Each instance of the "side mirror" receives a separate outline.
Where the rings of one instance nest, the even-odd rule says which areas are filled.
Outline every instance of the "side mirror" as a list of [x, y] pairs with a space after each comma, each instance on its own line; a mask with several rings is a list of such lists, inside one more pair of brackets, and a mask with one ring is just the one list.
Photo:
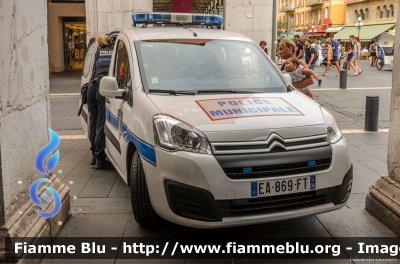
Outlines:
[[284, 75], [287, 80], [288, 80], [291, 85], [292, 83], [292, 79], [290, 75], [290, 74], [285, 73]]
[[126, 100], [127, 96], [127, 91], [124, 89], [120, 89], [118, 88], [118, 84], [115, 78], [109, 76], [105, 76], [101, 79], [100, 84], [100, 94], [105, 97], [112, 98], [121, 99]]

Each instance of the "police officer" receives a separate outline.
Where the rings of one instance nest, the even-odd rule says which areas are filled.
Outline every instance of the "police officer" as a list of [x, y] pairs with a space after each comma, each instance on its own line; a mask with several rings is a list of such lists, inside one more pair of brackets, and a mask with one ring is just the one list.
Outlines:
[[99, 85], [102, 77], [108, 75], [108, 72], [113, 50], [112, 44], [110, 38], [104, 34], [100, 34], [96, 37], [96, 41], [98, 44], [98, 49], [95, 55], [95, 68], [93, 76], [88, 88], [87, 95], [87, 103], [90, 116], [90, 128], [89, 139], [91, 144], [92, 158], [90, 164], [95, 165], [95, 169], [98, 170], [104, 169], [106, 165], [105, 156], [105, 135], [104, 131], [105, 119], [105, 97], [102, 96], [99, 91]]

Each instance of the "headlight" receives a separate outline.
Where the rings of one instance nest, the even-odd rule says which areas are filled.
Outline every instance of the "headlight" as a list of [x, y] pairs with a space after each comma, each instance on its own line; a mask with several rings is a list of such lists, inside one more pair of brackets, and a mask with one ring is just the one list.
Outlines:
[[342, 133], [338, 127], [335, 119], [332, 114], [322, 107], [321, 108], [322, 112], [324, 115], [325, 122], [327, 130], [328, 136], [328, 140], [331, 144], [335, 143], [341, 139], [342, 137]]
[[168, 151], [185, 151], [206, 154], [211, 154], [211, 149], [207, 139], [202, 133], [193, 127], [187, 124], [173, 118], [169, 116], [161, 115], [156, 115], [153, 119], [155, 131], [156, 138], [156, 142], [157, 146]]

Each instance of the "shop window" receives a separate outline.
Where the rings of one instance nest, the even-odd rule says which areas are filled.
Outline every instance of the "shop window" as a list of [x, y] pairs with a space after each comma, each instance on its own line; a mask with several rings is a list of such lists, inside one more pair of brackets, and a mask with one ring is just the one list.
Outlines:
[[362, 9], [360, 9], [359, 14], [359, 18], [360, 16], [362, 20], [365, 20], [365, 15]]
[[[86, 24], [79, 22], [80, 18], [63, 18], [64, 26], [63, 38], [64, 40], [64, 61], [65, 69], [79, 70], [83, 68], [86, 50]], [[75, 22], [65, 22], [72, 19], [75, 19]]]
[[383, 18], [388, 18], [389, 16], [389, 10], [388, 10], [386, 5], [384, 5], [383, 8]]
[[377, 7], [376, 17], [379, 19], [383, 17], [383, 13], [380, 6]]
[[359, 12], [358, 14], [358, 10], [355, 10], [354, 15], [354, 20], [357, 21], [358, 21], [358, 17], [360, 17]]

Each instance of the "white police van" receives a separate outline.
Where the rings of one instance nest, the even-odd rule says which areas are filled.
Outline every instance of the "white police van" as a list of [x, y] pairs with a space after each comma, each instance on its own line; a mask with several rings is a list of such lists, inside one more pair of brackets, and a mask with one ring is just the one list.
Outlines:
[[[106, 97], [106, 154], [125, 182], [130, 185], [133, 213], [136, 220], [142, 227], [156, 224], [160, 218], [182, 225], [201, 228], [212, 228], [254, 224], [293, 218], [339, 209], [344, 206], [350, 194], [353, 174], [345, 140], [332, 115], [317, 103], [294, 89], [277, 67], [253, 41], [238, 33], [219, 30], [223, 17], [206, 14], [140, 13], [133, 14], [134, 28], [113, 31], [108, 34], [116, 41], [109, 74], [100, 81], [100, 93]], [[90, 80], [96, 46], [94, 42], [89, 48], [82, 77], [82, 84]], [[85, 107], [81, 118], [85, 128], [88, 120], [87, 111]], [[167, 24], [180, 24], [173, 28]]]

